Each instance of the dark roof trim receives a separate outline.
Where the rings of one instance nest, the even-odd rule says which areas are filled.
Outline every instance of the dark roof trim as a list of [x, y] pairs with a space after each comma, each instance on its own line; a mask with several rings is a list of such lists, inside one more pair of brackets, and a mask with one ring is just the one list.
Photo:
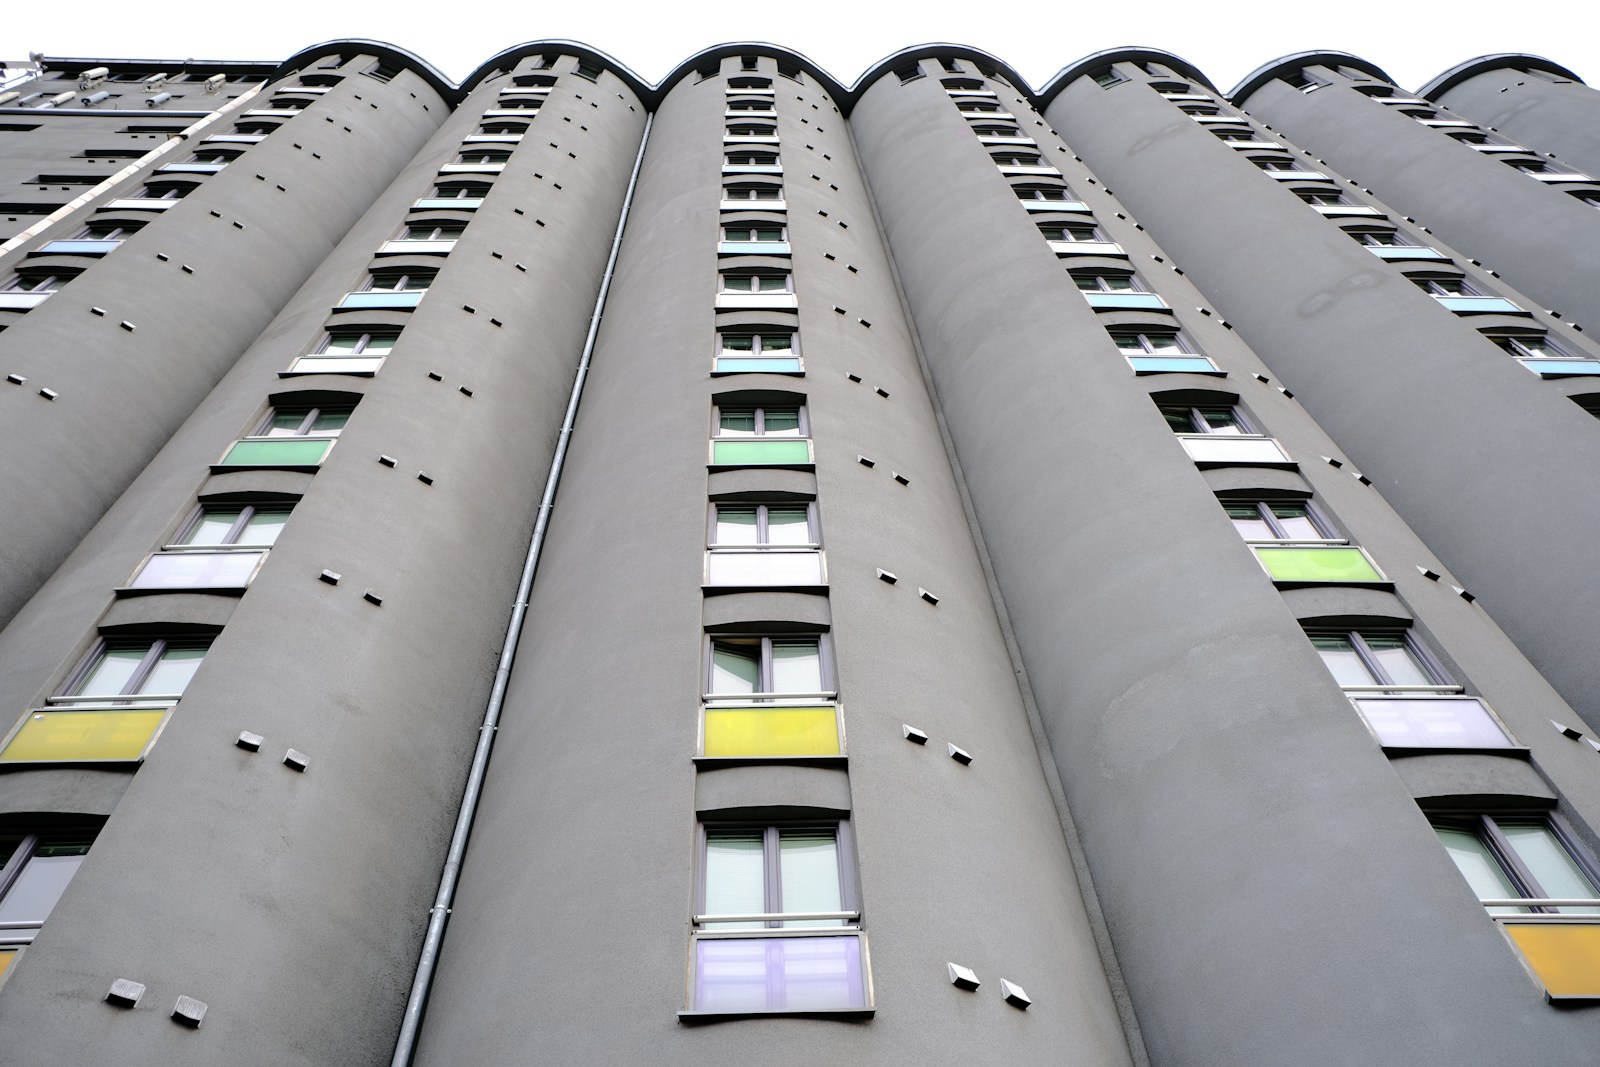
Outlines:
[[1534, 68], [1585, 85], [1579, 76], [1570, 70], [1545, 58], [1525, 53], [1499, 53], [1481, 56], [1468, 60], [1449, 69], [1427, 82], [1418, 90], [1417, 95], [1436, 103], [1437, 98], [1464, 81], [1492, 70], [1505, 69], [1524, 72]]
[[57, 72], [77, 74], [97, 66], [106, 66], [114, 73], [137, 72], [158, 72], [212, 75], [218, 73], [226, 73], [232, 78], [270, 78], [279, 65], [273, 61], [170, 59], [86, 58], [48, 57], [41, 59], [40, 68], [41, 72]]
[[1228, 96], [1231, 103], [1242, 108], [1246, 99], [1267, 83], [1287, 73], [1300, 70], [1308, 66], [1352, 67], [1390, 84], [1395, 84], [1387, 73], [1369, 61], [1349, 53], [1334, 51], [1306, 51], [1283, 56], [1260, 67], [1246, 77]]
[[755, 55], [787, 61], [812, 77], [844, 111], [849, 112], [845, 102], [848, 94], [846, 87], [807, 56], [782, 46], [766, 42], [729, 42], [701, 50], [674, 68], [645, 98], [653, 111], [664, 97], [680, 82], [695, 72], [696, 68], [714, 60], [718, 61], [735, 56]]
[[1117, 62], [1157, 62], [1174, 70], [1184, 77], [1199, 82], [1213, 93], [1219, 92], [1206, 75], [1191, 63], [1179, 56], [1162, 50], [1137, 46], [1124, 46], [1095, 52], [1063, 68], [1048, 81], [1039, 95], [1038, 107], [1042, 111], [1071, 83], [1093, 71]]
[[567, 55], [598, 64], [616, 75], [628, 85], [632, 92], [653, 109], [655, 105], [651, 86], [629, 68], [609, 55], [579, 42], [563, 39], [544, 39], [524, 42], [501, 51], [473, 70], [462, 83], [451, 99], [457, 101], [473, 91], [483, 80], [496, 74], [510, 71], [522, 60], [533, 55], [552, 52]]
[[374, 55], [381, 61], [410, 70], [422, 77], [444, 100], [453, 106], [464, 94], [439, 71], [416, 54], [394, 45], [367, 39], [350, 38], [326, 41], [301, 50], [279, 64], [272, 74], [274, 80], [311, 66], [315, 60], [334, 55], [345, 56], [364, 54]]
[[[848, 91], [848, 104], [841, 99], [841, 107], [847, 115], [866, 90], [882, 77], [907, 64], [927, 59], [948, 58], [966, 60], [993, 70], [1011, 84], [1013, 88], [1038, 107], [1038, 95], [1026, 80], [1007, 63], [990, 53], [974, 47], [946, 42], [933, 42], [902, 49], [880, 60], [865, 71]], [[944, 71], [929, 72], [943, 77]]]

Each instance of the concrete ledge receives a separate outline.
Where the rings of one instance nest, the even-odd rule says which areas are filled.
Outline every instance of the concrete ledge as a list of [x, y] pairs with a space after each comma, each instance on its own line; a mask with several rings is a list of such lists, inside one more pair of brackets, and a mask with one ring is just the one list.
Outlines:
[[843, 769], [788, 765], [763, 765], [702, 769], [697, 773], [695, 804], [697, 814], [704, 818], [710, 816], [750, 818], [791, 817], [801, 813], [797, 809], [837, 816], [847, 815], [852, 810], [848, 773]]

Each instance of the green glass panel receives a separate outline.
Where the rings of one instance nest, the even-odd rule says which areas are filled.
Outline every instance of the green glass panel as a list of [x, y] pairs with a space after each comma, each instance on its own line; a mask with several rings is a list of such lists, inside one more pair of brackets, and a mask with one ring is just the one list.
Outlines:
[[1326, 548], [1286, 548], [1257, 546], [1256, 551], [1273, 579], [1277, 581], [1310, 582], [1368, 582], [1383, 581], [1382, 577], [1359, 549], [1346, 547]]
[[738, 466], [743, 465], [809, 464], [811, 460], [808, 441], [793, 439], [767, 440], [755, 439], [728, 440], [713, 443], [713, 462], [718, 465]]
[[319, 464], [325, 456], [332, 442], [324, 439], [306, 438], [288, 438], [272, 440], [246, 440], [237, 442], [223, 459], [221, 464], [232, 466], [314, 466]]

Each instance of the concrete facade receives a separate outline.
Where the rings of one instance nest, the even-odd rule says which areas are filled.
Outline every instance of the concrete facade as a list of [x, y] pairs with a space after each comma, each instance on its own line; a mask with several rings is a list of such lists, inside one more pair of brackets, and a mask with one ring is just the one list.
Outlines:
[[[994, 56], [951, 45], [891, 55], [848, 87], [789, 50], [732, 43], [692, 56], [657, 87], [577, 43], [537, 40], [492, 57], [459, 86], [389, 45], [321, 44], [280, 64], [51, 60], [0, 103], [0, 372], [7, 462], [0, 481], [0, 688], [17, 718], [0, 747], [0, 1063], [263, 1064], [767, 1063], [1196, 1065], [1590, 1063], [1600, 1027], [1582, 906], [1482, 900], [1600, 899], [1592, 629], [1600, 613], [1576, 531], [1600, 520], [1577, 458], [1596, 443], [1587, 335], [1542, 310], [1537, 276], [1380, 197], [1302, 150], [1328, 138], [1377, 155], [1430, 131], [1363, 92], [1382, 72], [1323, 53], [1267, 65], [1235, 107], [1179, 57], [1143, 49], [1087, 56], [1037, 92]], [[1501, 74], [1466, 64], [1440, 96]], [[1562, 195], [1457, 143], [1539, 194]], [[1502, 176], [1460, 177], [1463, 202]]]

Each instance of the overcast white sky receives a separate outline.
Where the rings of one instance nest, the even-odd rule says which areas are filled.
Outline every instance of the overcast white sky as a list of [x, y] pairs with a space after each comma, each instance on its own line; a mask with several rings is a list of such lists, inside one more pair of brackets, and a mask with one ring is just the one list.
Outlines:
[[1225, 92], [1262, 63], [1309, 48], [1355, 52], [1383, 68], [1409, 90], [1465, 59], [1492, 52], [1532, 52], [1565, 64], [1593, 85], [1600, 69], [1591, 58], [1600, 24], [1592, 5], [1576, 0], [1355, 4], [1278, 0], [1156, 0], [1146, 3], [1007, 4], [929, 0], [913, 4], [863, 0], [547, 0], [543, 3], [511, 3], [504, 0], [271, 0], [249, 4], [210, 0], [161, 5], [89, 0], [8, 5], [0, 25], [0, 59], [21, 59], [31, 50], [59, 56], [262, 59], [279, 60], [307, 45], [334, 38], [367, 36], [414, 51], [456, 81], [501, 49], [529, 40], [568, 37], [606, 52], [652, 83], [696, 50], [725, 41], [767, 40], [797, 49], [848, 84], [881, 57], [906, 46], [937, 40], [967, 44], [997, 54], [1037, 88], [1062, 67], [1098, 49], [1136, 44], [1169, 50], [1197, 64]]

